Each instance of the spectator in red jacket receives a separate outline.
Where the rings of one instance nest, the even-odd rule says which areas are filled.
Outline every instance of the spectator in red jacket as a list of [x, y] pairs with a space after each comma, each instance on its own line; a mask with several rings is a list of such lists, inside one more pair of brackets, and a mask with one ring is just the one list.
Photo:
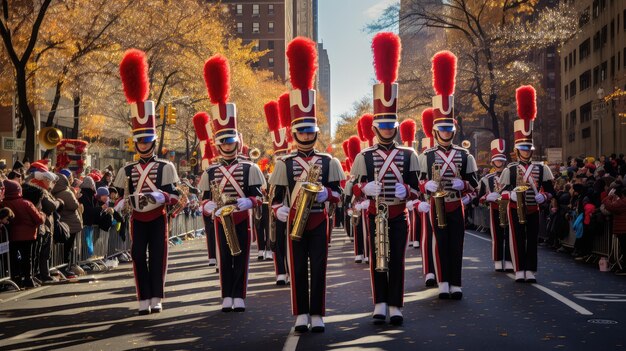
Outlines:
[[44, 223], [45, 217], [30, 201], [23, 199], [21, 186], [16, 182], [9, 180], [4, 180], [3, 184], [5, 188], [5, 196], [1, 206], [11, 209], [15, 216], [10, 225], [9, 230], [10, 252], [12, 272], [11, 271], [12, 280], [21, 287], [31, 288], [36, 286], [32, 276], [32, 252], [36, 240], [38, 227]]
[[[603, 201], [604, 206], [607, 211], [611, 212], [613, 220], [613, 234], [618, 238], [620, 247], [623, 253], [626, 248], [626, 188], [622, 185], [613, 187], [609, 194]], [[620, 269], [615, 273], [621, 275], [626, 275], [625, 267], [622, 265]]]

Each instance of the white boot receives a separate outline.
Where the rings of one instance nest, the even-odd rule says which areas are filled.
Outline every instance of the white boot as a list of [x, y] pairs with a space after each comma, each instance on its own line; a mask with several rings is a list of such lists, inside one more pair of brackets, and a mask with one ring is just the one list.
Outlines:
[[533, 272], [531, 271], [525, 271], [525, 281], [531, 283], [536, 283], [537, 281], [535, 276]]
[[139, 301], [139, 305], [138, 314], [141, 315], [145, 315], [150, 314], [150, 299], [145, 299], [147, 300], [141, 300]]
[[312, 315], [311, 318], [311, 331], [314, 332], [324, 332], [325, 328], [322, 316], [318, 315]]
[[449, 299], [450, 297], [450, 291], [448, 282], [442, 282], [438, 284], [439, 294], [439, 298], [442, 299]]
[[363, 260], [363, 255], [356, 255], [355, 258], [355, 263], [361, 263]]
[[428, 287], [432, 287], [436, 286], [436, 281], [434, 273], [427, 273], [425, 277], [425, 286]]
[[276, 280], [276, 285], [286, 285], [287, 279], [287, 278], [285, 274], [278, 274]]
[[403, 322], [403, 316], [399, 307], [395, 306], [389, 306], [390, 322], [390, 324], [395, 325], [401, 325]]
[[365, 255], [364, 260], [363, 262], [367, 264], [368, 262], [369, 264], [369, 258], [370, 257], [366, 256]]
[[511, 271], [512, 273], [513, 269], [513, 265], [511, 261], [505, 261], [505, 267], [504, 267], [506, 271]]
[[494, 270], [497, 271], [502, 271], [503, 269], [502, 261], [494, 261]]
[[245, 306], [244, 299], [240, 298], [234, 298], [233, 306], [233, 310], [236, 312], [244, 312], [245, 310]]
[[420, 242], [418, 241], [414, 241], [413, 246], [415, 249], [420, 248]]
[[209, 261], [209, 267], [215, 267], [217, 264], [217, 260], [214, 258], [210, 258]]
[[273, 252], [270, 250], [266, 250], [265, 253], [265, 260], [273, 260]]
[[516, 272], [515, 273], [515, 281], [518, 282], [524, 282], [525, 278], [524, 271], [518, 271]]
[[263, 260], [264, 258], [264, 254], [265, 254], [263, 250], [259, 250], [257, 254], [257, 259], [259, 260]]
[[462, 295], [462, 290], [460, 286], [456, 286], [452, 285], [450, 287], [450, 294], [452, 299], [457, 300], [458, 300], [462, 299], [463, 293]]
[[376, 321], [373, 322], [376, 324], [381, 324], [385, 322], [387, 315], [387, 303], [382, 302], [384, 303], [379, 303], [375, 304], [375, 307], [372, 318]]
[[159, 313], [162, 311], [162, 307], [161, 298], [156, 297], [152, 297], [150, 301], [150, 305], [151, 313]]
[[222, 308], [222, 312], [228, 312], [232, 311], [233, 301], [234, 300], [230, 297], [226, 297], [224, 298], [223, 299]]
[[296, 332], [304, 332], [308, 331], [308, 327], [309, 315], [307, 314], [301, 314], [297, 316], [294, 328]]

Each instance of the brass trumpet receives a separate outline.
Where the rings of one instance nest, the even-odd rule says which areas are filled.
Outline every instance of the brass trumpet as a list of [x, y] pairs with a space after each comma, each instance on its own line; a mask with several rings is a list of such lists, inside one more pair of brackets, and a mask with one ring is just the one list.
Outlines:
[[[375, 205], [377, 210], [375, 220], [375, 231], [376, 229], [375, 246], [376, 261], [375, 270], [378, 272], [387, 272], [389, 269], [388, 265], [389, 263], [389, 254], [390, 248], [388, 226], [388, 205], [381, 201], [381, 196], [376, 196], [376, 204]], [[378, 181], [378, 171], [374, 171], [374, 177], [375, 181]]]
[[525, 193], [531, 188], [523, 181], [523, 176], [518, 169], [516, 180], [516, 187], [512, 190], [516, 193], [517, 199], [517, 212], [520, 225], [526, 223], [526, 200]]
[[233, 216], [234, 213], [237, 209], [234, 199], [227, 197], [223, 194], [221, 194], [217, 180], [212, 180], [210, 187], [213, 201], [216, 203], [217, 207], [216, 211], [221, 210], [219, 215], [228, 247], [232, 256], [237, 256], [242, 253], [237, 236]]
[[[500, 227], [504, 228], [507, 227], [508, 223], [507, 209], [510, 201], [509, 199], [505, 199], [500, 195], [499, 199], [495, 202], [498, 204], [499, 219], [499, 223]], [[502, 185], [498, 182], [496, 185], [496, 192], [500, 193], [503, 189]]]
[[254, 148], [250, 150], [249, 155], [250, 158], [253, 162], [257, 162], [255, 161], [260, 158], [261, 154], [260, 150], [258, 148]]
[[290, 234], [291, 239], [295, 241], [300, 241], [307, 224], [308, 218], [313, 204], [318, 193], [325, 188], [319, 183], [317, 181], [322, 171], [321, 166], [316, 164], [311, 163], [306, 178], [299, 180], [304, 182], [301, 186], [298, 196], [295, 208], [296, 208], [296, 212]]
[[434, 181], [438, 183], [438, 187], [437, 191], [431, 194], [434, 200], [435, 204], [435, 214], [437, 218], [437, 226], [442, 229], [447, 227], [447, 223], [445, 211], [445, 197], [449, 194], [445, 190], [442, 183], [441, 168], [441, 164], [434, 163], [432, 166], [432, 177]]

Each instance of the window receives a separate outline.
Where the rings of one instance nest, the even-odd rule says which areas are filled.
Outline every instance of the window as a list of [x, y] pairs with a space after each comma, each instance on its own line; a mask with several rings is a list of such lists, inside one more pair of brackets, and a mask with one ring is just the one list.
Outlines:
[[570, 82], [570, 89], [569, 87], [570, 93], [570, 97], [574, 97], [576, 94], [576, 79], [575, 79]]
[[274, 6], [273, 4], [269, 4], [268, 7], [268, 15], [274, 15]]
[[575, 142], [575, 131], [570, 131], [568, 135], [568, 141], [571, 142]]
[[568, 71], [567, 62], [567, 57], [565, 57], [564, 60], [563, 65], [565, 73], [566, 72]]
[[267, 49], [272, 50], [274, 49], [274, 42], [273, 40], [269, 40], [267, 43]]
[[593, 48], [594, 52], [600, 49], [602, 44], [601, 43], [600, 31], [598, 31], [594, 34], [593, 39]]
[[584, 123], [590, 121], [592, 116], [592, 104], [593, 103], [589, 102], [580, 107], [581, 123]]
[[610, 74], [610, 75], [612, 79], [615, 75], [615, 56], [613, 56], [611, 57]]
[[573, 54], [573, 66], [577, 65], [576, 64], [576, 58], [577, 60], [576, 53], [576, 49], [574, 49]]
[[258, 22], [254, 22], [252, 26], [252, 33], [259, 33], [259, 24]]
[[252, 48], [253, 51], [255, 52], [259, 51], [260, 48], [259, 43], [257, 40]]
[[593, 3], [593, 18], [595, 19], [599, 16], [600, 8], [599, 0], [594, 0]]
[[569, 127], [571, 128], [575, 128], [577, 121], [576, 110], [572, 110], [570, 113]]
[[583, 139], [590, 138], [591, 134], [591, 128], [589, 127], [582, 129], [582, 137]]
[[259, 5], [257, 4], [253, 4], [252, 7], [252, 15], [255, 16], [259, 16]]
[[566, 100], [569, 98], [569, 89], [568, 85], [565, 85], [564, 88], [564, 96]]
[[268, 32], [270, 33], [274, 33], [274, 22], [268, 22]]
[[602, 27], [601, 34], [601, 45], [602, 47], [607, 43], [608, 39], [608, 30], [606, 25]]
[[237, 22], [236, 27], [237, 25], [237, 33], [242, 34], [243, 32], [243, 23], [241, 22]]
[[590, 8], [588, 7], [583, 11], [582, 11], [579, 17], [579, 28], [581, 28], [589, 22], [590, 16]]
[[600, 81], [600, 65], [599, 65], [595, 67], [594, 66], [593, 73], [593, 85], [597, 85]]
[[616, 21], [612, 20], [610, 26], [610, 37], [612, 43], [614, 39], [615, 23], [615, 22]]
[[581, 62], [587, 57], [590, 55], [590, 51], [591, 47], [590, 43], [590, 39], [589, 38], [579, 45], [579, 61]]
[[[580, 75], [579, 77], [580, 83], [579, 82], [580, 87], [580, 91], [582, 91], [590, 87], [591, 85], [591, 72], [592, 71], [588, 70], [587, 71]], [[571, 87], [570, 90], [571, 97], [575, 94], [571, 91]]]
[[605, 61], [601, 64], [600, 69], [600, 82], [604, 81], [608, 76], [608, 63], [609, 62]]
[[273, 68], [274, 66], [274, 58], [270, 57], [269, 59], [268, 57], [268, 66], [269, 68]]
[[242, 15], [243, 13], [243, 5], [241, 4], [237, 4], [236, 7], [236, 15]]
[[568, 56], [568, 66], [571, 70], [572, 66], [572, 61], [573, 63], [572, 56], [572, 52], [570, 52], [570, 54]]

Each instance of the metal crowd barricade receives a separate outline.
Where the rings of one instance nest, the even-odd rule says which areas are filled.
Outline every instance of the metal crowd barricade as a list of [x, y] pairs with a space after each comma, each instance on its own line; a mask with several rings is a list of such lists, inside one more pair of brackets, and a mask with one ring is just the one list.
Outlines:
[[7, 284], [13, 286], [17, 291], [19, 288], [16, 283], [11, 280], [10, 265], [10, 259], [9, 240], [8, 233], [3, 232], [0, 238], [0, 285]]
[[483, 205], [479, 206], [473, 207], [471, 220], [473, 224], [477, 227], [477, 230], [482, 231], [488, 231], [490, 228], [490, 217], [489, 208]]
[[86, 266], [95, 271], [107, 270], [104, 260], [106, 257], [108, 249], [109, 232], [100, 230], [99, 226], [91, 226], [93, 232], [92, 236], [93, 246], [93, 253], [90, 255], [88, 248], [87, 237], [88, 227], [83, 228], [80, 236], [79, 255], [78, 264], [82, 267]]
[[602, 229], [601, 233], [594, 236], [592, 252], [597, 255], [607, 257], [609, 257], [611, 253], [612, 239], [612, 220], [609, 216], [605, 222]]

